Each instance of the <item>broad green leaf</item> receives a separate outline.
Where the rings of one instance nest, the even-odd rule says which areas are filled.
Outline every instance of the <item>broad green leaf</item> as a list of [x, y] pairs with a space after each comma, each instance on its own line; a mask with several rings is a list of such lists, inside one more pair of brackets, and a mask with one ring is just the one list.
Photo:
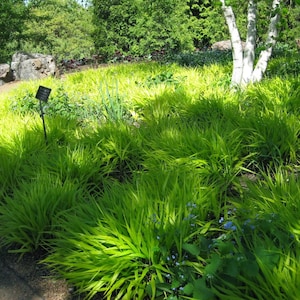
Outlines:
[[206, 279], [202, 278], [195, 281], [194, 282], [194, 286], [193, 299], [202, 300], [212, 300], [214, 299], [214, 295], [212, 291], [206, 286], [205, 280]]
[[210, 260], [210, 263], [206, 265], [205, 270], [205, 274], [208, 275], [214, 275], [217, 271], [220, 266], [222, 261], [221, 260], [220, 256], [216, 254], [213, 254]]
[[262, 247], [259, 247], [255, 249], [255, 253], [254, 253], [258, 261], [260, 261], [263, 265], [267, 267], [272, 268], [276, 265], [280, 257], [278, 250], [274, 249], [266, 249]]
[[184, 250], [185, 250], [191, 254], [195, 256], [197, 256], [201, 253], [200, 252], [199, 246], [198, 246], [194, 244], [190, 244], [184, 243], [186, 244], [182, 244], [184, 245], [182, 246]]
[[184, 294], [189, 296], [190, 294], [191, 296], [194, 290], [194, 287], [192, 283], [188, 283], [188, 284], [184, 286], [183, 291]]
[[218, 244], [218, 249], [222, 255], [228, 254], [232, 252], [233, 252], [234, 248], [234, 246], [232, 242], [230, 241], [220, 241]]
[[238, 276], [239, 272], [238, 262], [237, 262], [236, 258], [232, 257], [234, 258], [228, 259], [227, 258], [224, 262], [224, 273], [232, 277], [236, 278]]
[[259, 271], [259, 267], [257, 263], [254, 261], [250, 260], [246, 260], [241, 263], [241, 269], [245, 275], [249, 276], [250, 277], [255, 277], [257, 276]]
[[177, 288], [180, 287], [181, 283], [179, 281], [175, 280], [174, 280], [171, 285], [172, 290], [173, 288]]

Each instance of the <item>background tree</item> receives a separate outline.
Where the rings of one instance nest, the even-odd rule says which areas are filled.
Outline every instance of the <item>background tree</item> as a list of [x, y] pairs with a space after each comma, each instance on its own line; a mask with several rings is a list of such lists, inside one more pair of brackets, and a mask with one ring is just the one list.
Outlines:
[[28, 4], [30, 18], [25, 22], [26, 28], [24, 32], [25, 37], [22, 44], [23, 51], [45, 53], [55, 55], [59, 60], [63, 59], [89, 57], [94, 51], [94, 45], [92, 35], [94, 28], [92, 24], [92, 7], [84, 7], [74, 0], [31, 0]]
[[113, 55], [117, 50], [125, 54], [142, 55], [150, 54], [155, 51], [163, 49], [167, 51], [178, 51], [191, 50], [193, 47], [193, 38], [188, 19], [188, 7], [186, 1], [176, 0], [148, 0], [144, 1], [138, 0], [93, 0], [94, 10], [95, 16], [94, 21], [97, 28], [94, 35], [96, 46], [99, 52], [107, 56]]
[[19, 41], [21, 37], [23, 28], [23, 24], [25, 20], [26, 16], [26, 7], [23, 0], [6, 0], [0, 2], [0, 46], [0, 62], [5, 62], [9, 60], [14, 51], [20, 47]]
[[93, 35], [97, 51], [102, 55], [106, 57], [112, 56], [116, 51], [120, 51], [124, 53], [128, 53], [131, 46], [136, 39], [132, 33], [132, 28], [135, 26], [138, 12], [138, 0], [93, 0], [95, 30]]
[[190, 30], [193, 31], [193, 36], [194, 46], [199, 49], [207, 48], [215, 42], [226, 39], [228, 39], [228, 34], [226, 28], [226, 24], [222, 15], [220, 7], [214, 5], [213, 0], [189, 0], [187, 2], [189, 9], [188, 13], [189, 15]]
[[[0, 57], [3, 62], [9, 60], [14, 51], [20, 50], [53, 54], [59, 59], [66, 58], [79, 58], [85, 56], [89, 56], [96, 51], [108, 59], [117, 52], [127, 55], [136, 55], [140, 56], [149, 55], [157, 50], [164, 50], [171, 53], [190, 51], [197, 47], [201, 50], [208, 48], [212, 43], [229, 38], [226, 22], [222, 15], [222, 9], [231, 7], [234, 12], [235, 24], [238, 30], [240, 40], [247, 41], [247, 12], [250, 1], [234, 0], [129, 0], [23, 0], [9, 0], [0, 2], [0, 17], [1, 27], [0, 38], [1, 44]], [[252, 55], [253, 62], [257, 61], [254, 55], [261, 49], [266, 50], [266, 41], [268, 33], [271, 0], [252, 0], [256, 7], [254, 50], [251, 55], [234, 50], [240, 57], [234, 61], [239, 62], [244, 74], [248, 74], [248, 80], [245, 76], [243, 81], [247, 82], [252, 75], [252, 71], [244, 71], [252, 69], [249, 59]], [[297, 0], [280, 0], [280, 14], [283, 16], [276, 26], [280, 34], [274, 41], [285, 49], [295, 47], [295, 38], [300, 38], [300, 7], [295, 5]], [[249, 64], [244, 64], [246, 56]], [[235, 83], [241, 82], [241, 77]]]
[[139, 14], [136, 25], [133, 29], [137, 42], [135, 46], [138, 49], [137, 54], [148, 54], [156, 51], [163, 50], [167, 52], [176, 52], [176, 53], [189, 50], [193, 50], [194, 46], [193, 41], [193, 31], [190, 25], [188, 12], [189, 8], [186, 1], [178, 0], [153, 0], [151, 1], [139, 1]]

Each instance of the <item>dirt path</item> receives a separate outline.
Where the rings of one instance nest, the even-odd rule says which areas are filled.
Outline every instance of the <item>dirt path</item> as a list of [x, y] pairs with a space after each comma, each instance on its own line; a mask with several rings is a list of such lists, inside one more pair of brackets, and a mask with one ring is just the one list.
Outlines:
[[16, 88], [20, 85], [21, 81], [13, 81], [11, 82], [10, 82], [0, 86], [0, 94], [11, 91], [12, 90]]

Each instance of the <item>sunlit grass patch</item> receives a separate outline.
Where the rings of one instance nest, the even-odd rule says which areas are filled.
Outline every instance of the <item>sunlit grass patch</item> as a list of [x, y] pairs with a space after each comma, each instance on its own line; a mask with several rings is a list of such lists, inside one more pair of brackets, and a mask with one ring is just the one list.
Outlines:
[[[61, 80], [49, 78], [41, 81], [24, 83], [16, 90], [1, 97], [0, 142], [0, 244], [21, 254], [44, 247], [47, 251], [45, 262], [85, 296], [118, 299], [267, 299], [274, 297], [282, 299], [297, 299], [299, 291], [299, 197], [299, 138], [300, 130], [298, 100], [300, 78], [285, 80], [275, 77], [235, 93], [230, 90], [229, 64], [212, 64], [202, 67], [182, 67], [177, 64], [139, 63], [115, 65], [68, 75]], [[40, 84], [52, 88], [49, 100], [45, 106], [46, 142], [35, 93]]]

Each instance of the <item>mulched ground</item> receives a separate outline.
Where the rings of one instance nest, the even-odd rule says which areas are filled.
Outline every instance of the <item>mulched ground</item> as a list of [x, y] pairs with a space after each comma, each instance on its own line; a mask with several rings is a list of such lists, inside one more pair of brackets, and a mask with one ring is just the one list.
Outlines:
[[42, 253], [30, 254], [26, 254], [20, 259], [20, 255], [8, 253], [6, 250], [2, 249], [0, 252], [0, 300], [71, 300], [79, 299], [72, 295], [73, 289], [69, 287], [65, 281], [61, 279], [56, 279], [49, 271], [45, 266], [39, 263], [40, 258], [42, 257]]

